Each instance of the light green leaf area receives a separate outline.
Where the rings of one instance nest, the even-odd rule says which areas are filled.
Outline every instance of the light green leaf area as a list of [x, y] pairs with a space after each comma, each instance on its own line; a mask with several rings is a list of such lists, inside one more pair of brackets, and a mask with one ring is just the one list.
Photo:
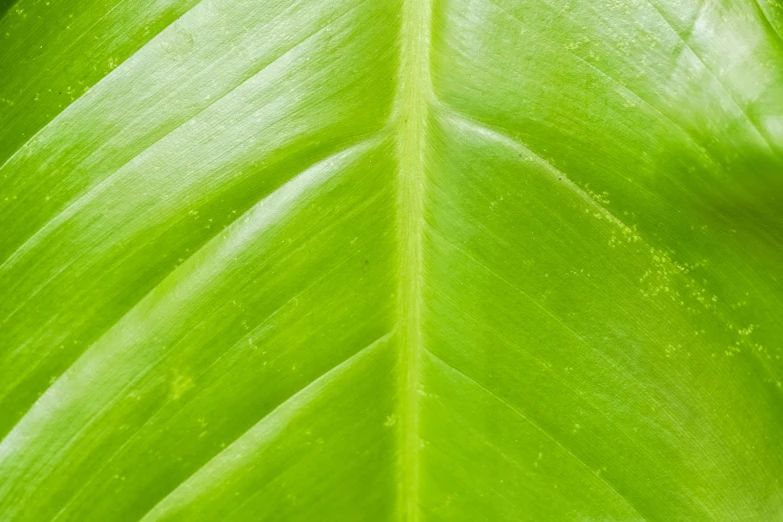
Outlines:
[[0, 17], [0, 521], [245, 521], [783, 521], [783, 6], [776, 0], [1, 0]]

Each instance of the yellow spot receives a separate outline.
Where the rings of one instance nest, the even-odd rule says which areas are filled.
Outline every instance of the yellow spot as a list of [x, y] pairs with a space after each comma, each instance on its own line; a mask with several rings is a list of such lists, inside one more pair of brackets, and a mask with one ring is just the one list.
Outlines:
[[191, 377], [182, 375], [178, 375], [173, 381], [169, 395], [171, 400], [178, 400], [186, 393], [195, 386], [195, 383]]

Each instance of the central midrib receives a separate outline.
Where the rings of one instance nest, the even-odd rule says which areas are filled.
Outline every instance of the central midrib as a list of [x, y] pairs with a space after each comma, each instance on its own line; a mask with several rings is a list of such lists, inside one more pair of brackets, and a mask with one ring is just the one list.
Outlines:
[[397, 308], [400, 342], [398, 373], [399, 434], [398, 519], [405, 522], [416, 522], [419, 518], [419, 453], [421, 445], [419, 431], [420, 370], [422, 351], [422, 280], [423, 270], [422, 247], [424, 216], [425, 160], [426, 128], [432, 92], [429, 67], [431, 0], [403, 0], [400, 51], [400, 65], [394, 115], [397, 134], [398, 180], [398, 230], [399, 250]]

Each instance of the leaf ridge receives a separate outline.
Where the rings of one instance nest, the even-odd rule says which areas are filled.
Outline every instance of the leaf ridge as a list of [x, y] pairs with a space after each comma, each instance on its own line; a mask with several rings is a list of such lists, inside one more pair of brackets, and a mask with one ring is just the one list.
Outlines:
[[682, 125], [661, 110], [624, 84], [608, 74], [598, 67], [573, 52], [569, 51], [572, 56], [604, 77], [625, 91], [630, 94], [660, 115], [683, 133], [691, 143], [704, 152], [709, 159], [719, 168], [725, 171], [722, 163], [703, 145], [697, 140], [695, 136]]
[[[456, 123], [472, 127], [478, 132], [493, 137], [509, 146], [521, 149], [539, 159], [548, 169], [548, 173], [564, 184], [597, 210], [607, 219], [627, 233], [634, 233], [634, 230], [617, 217], [611, 211], [569, 178], [566, 173], [559, 169], [548, 160], [533, 150], [517, 138], [511, 136], [495, 127], [479, 121], [461, 112], [452, 106], [442, 103], [442, 107], [450, 113], [450, 119]], [[645, 242], [646, 246], [652, 246]]]
[[758, 0], [753, 0], [755, 7], [760, 18], [761, 23], [765, 26], [765, 31], [772, 33], [777, 41], [779, 47], [783, 50], [783, 37], [775, 28], [761, 5]]
[[[778, 154], [776, 150], [767, 137], [750, 117], [745, 107], [738, 102], [734, 94], [706, 63], [700, 55], [695, 52], [686, 39], [672, 24], [668, 18], [664, 15], [662, 10], [651, 0], [645, 0], [658, 14], [664, 22], [683, 44], [698, 60], [704, 68], [716, 81], [726, 93], [735, 106], [740, 109], [745, 119], [751, 126], [757, 135], [762, 139], [773, 154]], [[512, 19], [522, 24], [521, 20], [495, 2], [495, 0], [484, 0], [505, 14]], [[570, 55], [577, 56], [573, 53], [569, 52]]]
[[[155, 34], [151, 36], [145, 43], [128, 56], [113, 69], [94, 83], [91, 88], [83, 92], [73, 100], [69, 104], [56, 114], [27, 140], [14, 151], [0, 167], [0, 171], [23, 149], [30, 143], [53, 122], [57, 119], [80, 100], [96, 86], [116, 71], [125, 63], [137, 54], [156, 38], [206, 0], [199, 0], [178, 17]], [[113, 6], [84, 32], [79, 38], [85, 35], [102, 20], [121, 4], [121, 1]], [[65, 50], [69, 49], [72, 45], [71, 43]], [[76, 43], [77, 39], [72, 43]]]
[[[657, 107], [648, 101], [626, 85], [608, 74], [598, 67], [572, 51], [567, 50], [566, 53], [573, 57], [602, 76], [632, 95], [647, 106], [652, 109], [663, 117], [686, 135], [692, 143], [702, 150], [719, 165], [721, 165], [708, 150], [696, 140], [694, 136], [680, 124], [674, 120]], [[522, 26], [522, 21], [492, 0], [485, 0], [490, 4], [517, 22]]]
[[520, 294], [524, 296], [537, 307], [544, 312], [559, 324], [563, 329], [567, 331], [587, 346], [592, 346], [586, 340], [569, 326], [563, 322], [560, 318], [547, 308], [541, 305], [539, 301], [535, 299], [529, 294], [485, 264], [466, 251], [461, 247], [457, 245], [440, 233], [433, 229], [429, 229], [431, 233], [460, 252], [468, 258]]
[[525, 421], [535, 428], [562, 449], [608, 487], [644, 521], [648, 521], [627, 497], [618, 491], [614, 485], [604, 477], [591, 468], [582, 458], [577, 455], [537, 422], [526, 415], [513, 405], [482, 384], [455, 367], [425, 348], [423, 348], [424, 353], [432, 359], [437, 364], [451, 371], [481, 389], [493, 398], [501, 403], [517, 416]]
[[[194, 378], [196, 382], [227, 357], [239, 347], [247, 345], [247, 339], [255, 336], [258, 330], [266, 325], [287, 305], [321, 282], [332, 276], [339, 267], [334, 267], [315, 279], [255, 325], [254, 329], [240, 339], [222, 353]], [[76, 498], [81, 491], [87, 489], [89, 485], [97, 479], [100, 472], [108, 466], [109, 462], [135, 439], [139, 432], [157, 418], [165, 405], [171, 401], [167, 401], [155, 409], [154, 413], [146, 420], [118, 447], [111, 451], [111, 453], [103, 457], [101, 466], [93, 473], [91, 478], [83, 482], [79, 486], [71, 495], [70, 499], [52, 520], [54, 522], [63, 514]], [[314, 235], [318, 235], [333, 227], [374, 203], [380, 196], [375, 196], [341, 217], [339, 221], [333, 222], [327, 227], [319, 231]], [[180, 412], [196, 396], [180, 399], [181, 403]], [[303, 249], [304, 245], [298, 248]]]
[[[81, 358], [109, 332], [124, 320], [145, 300], [156, 293], [162, 284], [166, 282], [172, 275], [183, 267], [187, 266], [190, 261], [203, 253], [218, 237], [237, 223], [245, 220], [263, 204], [273, 198], [281, 195], [282, 191], [289, 189], [297, 190], [291, 186], [308, 174], [314, 175], [314, 169], [331, 161], [336, 161], [344, 158], [359, 150], [373, 146], [378, 139], [378, 136], [372, 136], [358, 141], [349, 146], [318, 161], [292, 178], [272, 192], [265, 195], [244, 212], [204, 241], [201, 247], [196, 250], [164, 276], [141, 298], [128, 308], [126, 312], [115, 321], [62, 372], [46, 389], [42, 391], [39, 398], [14, 425], [0, 442], [0, 448], [33, 409], [37, 403], [45, 397], [47, 392], [59, 382], [71, 367], [75, 366]], [[313, 183], [324, 180], [309, 180]], [[300, 191], [304, 187], [297, 187]]]
[[79, 196], [43, 225], [7, 258], [0, 266], [0, 272], [5, 271], [7, 263], [13, 265], [14, 259], [19, 257], [34, 244], [37, 237], [46, 233], [46, 231], [73, 215], [104, 187], [109, 184], [118, 173], [124, 168], [153, 148], [158, 144], [196, 118], [205, 111], [225, 98], [229, 97], [238, 89], [270, 67], [303, 44], [327, 29], [330, 25], [326, 25], [302, 39], [270, 62], [265, 63], [232, 88], [213, 100], [183, 121], [169, 130], [117, 168], [98, 183]]
[[646, 0], [648, 4], [652, 7], [671, 30], [690, 51], [694, 55], [704, 68], [723, 89], [737, 108], [739, 108], [745, 119], [762, 139], [773, 154], [780, 155], [769, 139], [761, 130], [748, 113], [746, 107], [739, 103], [734, 94], [734, 91], [728, 87], [718, 75], [708, 66], [704, 60], [691, 46], [686, 38], [677, 30], [663, 11], [653, 0]]
[[18, 0], [0, 0], [0, 21], [2, 21], [8, 13], [13, 6], [15, 5]]
[[[664, 257], [669, 257], [639, 234], [635, 227], [631, 228], [611, 212], [609, 208], [597, 200], [569, 178], [567, 174], [555, 166], [517, 138], [511, 136], [499, 129], [474, 119], [451, 106], [441, 102], [441, 107], [448, 111], [450, 117], [455, 123], [467, 125], [479, 132], [495, 138], [508, 146], [521, 149], [535, 156], [556, 174], [550, 173], [556, 177], [558, 181], [564, 183], [584, 200], [590, 204], [604, 216], [604, 218], [618, 226], [627, 238], [633, 241], [639, 241], [653, 252]], [[751, 351], [752, 357], [756, 359], [771, 377], [775, 374], [761, 355], [755, 351]], [[637, 285], [624, 274], [620, 276], [632, 285]], [[462, 250], [441, 235], [438, 236], [456, 248]], [[691, 282], [698, 286], [698, 282], [691, 278]], [[726, 321], [726, 317], [720, 316], [721, 321]], [[491, 271], [489, 267], [484, 267]]]
[[[394, 329], [376, 339], [308, 383], [275, 407], [219, 452], [199, 467], [140, 518], [139, 522], [146, 520], [154, 515], [155, 511], [178, 492], [181, 488], [215, 463], [223, 456], [228, 455], [233, 448], [245, 438], [250, 436], [265, 424], [285, 415], [289, 416], [297, 412], [300, 407], [307, 405], [315, 396], [307, 397], [308, 393], [317, 391], [345, 373], [359, 360], [387, 341], [395, 334]], [[227, 518], [255, 496], [257, 493], [248, 497], [223, 518]], [[292, 411], [284, 411], [290, 407]]]

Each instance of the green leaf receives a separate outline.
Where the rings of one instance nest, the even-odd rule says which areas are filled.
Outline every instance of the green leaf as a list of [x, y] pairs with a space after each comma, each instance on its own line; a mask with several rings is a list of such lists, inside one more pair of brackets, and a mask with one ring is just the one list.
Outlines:
[[0, 2], [0, 516], [3, 521], [551, 521], [771, 521], [783, 519], [783, 9], [775, 0], [20, 0]]

